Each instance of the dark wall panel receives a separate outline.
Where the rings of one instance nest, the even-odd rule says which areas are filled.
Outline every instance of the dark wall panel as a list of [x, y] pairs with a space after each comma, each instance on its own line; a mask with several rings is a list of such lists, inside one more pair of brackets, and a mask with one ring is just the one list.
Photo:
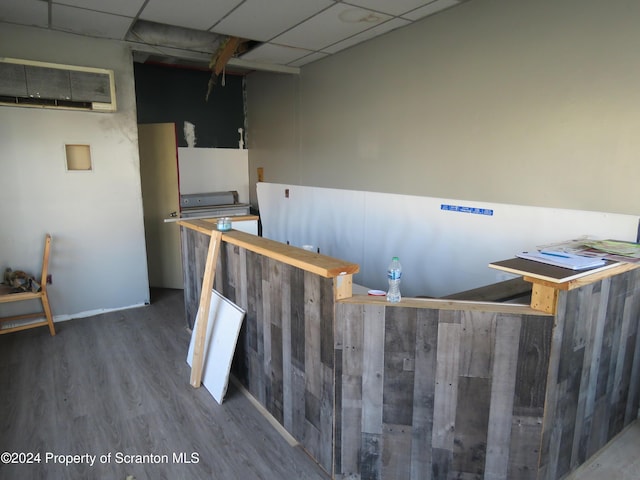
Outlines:
[[226, 75], [224, 87], [220, 76], [207, 101], [205, 101], [210, 72], [180, 68], [135, 63], [134, 68], [136, 91], [137, 119], [139, 124], [156, 123], [175, 123], [177, 127], [178, 146], [184, 147], [188, 146], [184, 135], [184, 123], [189, 122], [195, 125], [196, 147], [217, 148], [238, 148], [240, 136], [238, 132], [239, 127], [244, 129], [244, 110], [243, 77], [235, 75]]

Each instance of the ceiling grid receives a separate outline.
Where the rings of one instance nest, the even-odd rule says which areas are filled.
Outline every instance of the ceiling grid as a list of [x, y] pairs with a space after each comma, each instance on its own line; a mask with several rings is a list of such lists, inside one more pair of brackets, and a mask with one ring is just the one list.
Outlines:
[[33, 26], [93, 37], [113, 39], [127, 42], [134, 52], [136, 61], [159, 61], [169, 63], [189, 62], [206, 66], [211, 56], [227, 37], [238, 37], [247, 41], [249, 47], [238, 53], [229, 61], [229, 65], [238, 68], [296, 72], [302, 66], [398, 28], [402, 27], [469, 0], [351, 0], [345, 1], [323, 0], [184, 0], [80, 0], [0, 0], [0, 27], [3, 22]]

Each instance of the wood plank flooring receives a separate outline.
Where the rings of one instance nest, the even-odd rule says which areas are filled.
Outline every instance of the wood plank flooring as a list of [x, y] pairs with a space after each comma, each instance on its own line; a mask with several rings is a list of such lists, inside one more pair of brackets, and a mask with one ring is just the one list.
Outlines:
[[[51, 338], [46, 327], [0, 337], [0, 451], [40, 454], [38, 463], [23, 465], [0, 463], [0, 479], [125, 479], [129, 474], [137, 479], [289, 479], [326, 480], [330, 477], [299, 447], [291, 447], [237, 389], [231, 384], [223, 404], [219, 406], [205, 388], [193, 389], [189, 384], [190, 372], [186, 359], [190, 335], [186, 328], [182, 290], [153, 290], [151, 306], [109, 313], [58, 323], [56, 336]], [[92, 467], [89, 457], [72, 459], [78, 463], [66, 465], [54, 462], [64, 458], [51, 455], [88, 455], [96, 456]]]

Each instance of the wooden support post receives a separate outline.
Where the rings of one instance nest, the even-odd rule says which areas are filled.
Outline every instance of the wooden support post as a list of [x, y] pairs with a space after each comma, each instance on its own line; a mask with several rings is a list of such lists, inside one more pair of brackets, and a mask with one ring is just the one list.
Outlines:
[[531, 302], [530, 306], [534, 309], [542, 311], [546, 313], [555, 314], [558, 295], [558, 291], [556, 288], [538, 283], [533, 283]]
[[204, 344], [205, 342], [211, 303], [212, 291], [214, 282], [222, 235], [222, 231], [212, 230], [206, 262], [199, 305], [196, 323], [195, 337], [190, 384], [195, 388], [201, 387], [202, 374], [204, 362]]
[[352, 296], [352, 285], [353, 283], [351, 274], [345, 274], [341, 274], [334, 278], [334, 295], [336, 300], [341, 299], [348, 298]]

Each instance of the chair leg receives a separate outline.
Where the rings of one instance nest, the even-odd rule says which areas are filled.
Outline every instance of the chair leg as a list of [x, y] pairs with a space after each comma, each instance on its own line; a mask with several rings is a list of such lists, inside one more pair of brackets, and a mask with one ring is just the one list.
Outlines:
[[53, 321], [51, 309], [49, 304], [47, 294], [46, 296], [46, 292], [41, 298], [45, 315], [48, 323], [49, 329], [51, 336], [55, 336], [56, 333]]

